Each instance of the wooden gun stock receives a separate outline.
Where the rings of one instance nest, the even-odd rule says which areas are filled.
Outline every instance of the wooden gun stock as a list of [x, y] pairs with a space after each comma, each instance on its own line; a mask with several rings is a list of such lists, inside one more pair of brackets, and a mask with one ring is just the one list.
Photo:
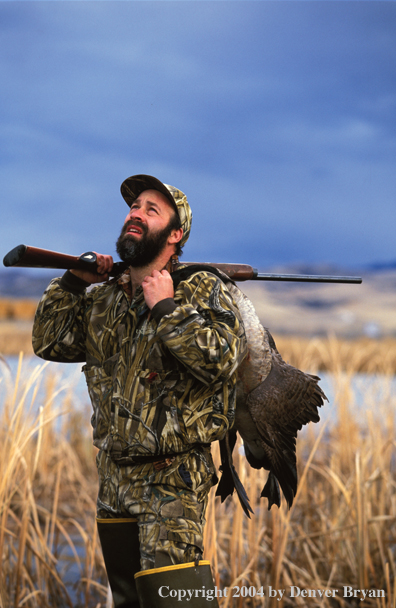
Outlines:
[[[92, 272], [96, 272], [96, 255], [92, 252], [88, 252], [78, 257], [24, 245], [19, 245], [6, 254], [3, 260], [4, 267], [21, 267], [63, 269], [73, 269], [88, 270]], [[363, 280], [359, 277], [317, 275], [277, 274], [270, 274], [260, 273], [250, 265], [242, 264], [210, 263], [199, 263], [199, 266], [218, 268], [232, 280], [237, 281], [255, 280], [278, 281], [307, 282], [344, 283], [360, 284]], [[116, 276], [125, 270], [129, 266], [123, 262], [115, 262], [109, 276]], [[196, 265], [196, 262], [184, 262], [179, 266], [187, 266]]]
[[[54, 269], [74, 269], [87, 270], [92, 272], [96, 272], [96, 255], [92, 252], [88, 252], [80, 256], [73, 256], [54, 251], [23, 245], [19, 245], [6, 254], [3, 260], [4, 266], [9, 267], [43, 268]], [[111, 276], [115, 276], [127, 268], [127, 263], [119, 262], [113, 265]]]

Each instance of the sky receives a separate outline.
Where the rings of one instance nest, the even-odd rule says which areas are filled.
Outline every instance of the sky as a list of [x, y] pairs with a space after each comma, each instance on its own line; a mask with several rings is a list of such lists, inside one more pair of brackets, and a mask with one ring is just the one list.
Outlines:
[[120, 184], [128, 176], [145, 172], [185, 192], [193, 211], [193, 228], [182, 259], [189, 261], [248, 263], [264, 271], [277, 265], [328, 264], [350, 267], [396, 260], [396, 1], [167, 1], [32, 1], [0, 1], [0, 117], [1, 257], [20, 243], [76, 255], [91, 250], [115, 255], [115, 243], [128, 209], [120, 194]]

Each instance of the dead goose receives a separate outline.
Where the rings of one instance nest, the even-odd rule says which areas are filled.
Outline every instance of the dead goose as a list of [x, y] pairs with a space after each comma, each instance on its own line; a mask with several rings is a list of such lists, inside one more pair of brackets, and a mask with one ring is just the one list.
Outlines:
[[[246, 459], [252, 467], [258, 469], [263, 468], [269, 471], [268, 479], [260, 495], [268, 499], [268, 510], [275, 504], [279, 507], [281, 501], [280, 486], [290, 509], [297, 491], [296, 446], [297, 433], [307, 422], [319, 422], [318, 410], [327, 398], [318, 384], [319, 377], [305, 373], [286, 363], [282, 358], [269, 331], [262, 326], [251, 301], [230, 279], [216, 268], [209, 270], [224, 281], [240, 311], [243, 319], [248, 345], [248, 354], [238, 371], [235, 425], [220, 442], [221, 466], [222, 474], [216, 493], [223, 501], [236, 490], [241, 506], [248, 517], [252, 511], [247, 494], [239, 478], [232, 461], [232, 452], [239, 432], [243, 440]], [[197, 265], [177, 269], [172, 275], [175, 287], [182, 280], [200, 270], [209, 271], [208, 267]]]
[[252, 512], [247, 496], [232, 464], [232, 452], [236, 439], [236, 432], [239, 432], [243, 440], [246, 458], [250, 465], [257, 469], [263, 468], [269, 471], [268, 479], [260, 495], [268, 499], [268, 510], [275, 504], [279, 507], [281, 499], [279, 484], [290, 509], [297, 491], [296, 446], [297, 433], [307, 422], [319, 422], [318, 408], [328, 399], [318, 384], [319, 377], [305, 373], [286, 363], [282, 358], [269, 331], [261, 325], [252, 303], [239, 289], [235, 284], [227, 281], [227, 286], [239, 308], [244, 322], [248, 345], [248, 355], [239, 369], [235, 425], [221, 445], [221, 453], [223, 474], [216, 493], [222, 501], [236, 489], [242, 506], [247, 515]]

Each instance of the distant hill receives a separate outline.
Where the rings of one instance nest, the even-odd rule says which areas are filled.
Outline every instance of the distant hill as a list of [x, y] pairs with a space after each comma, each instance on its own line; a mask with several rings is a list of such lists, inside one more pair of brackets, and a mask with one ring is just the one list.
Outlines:
[[0, 297], [29, 298], [37, 298], [41, 296], [51, 279], [63, 274], [63, 270], [45, 271], [29, 270], [21, 268], [0, 269]]
[[[292, 274], [328, 274], [338, 276], [361, 276], [363, 280], [362, 284], [289, 283], [283, 282], [272, 283], [251, 281], [240, 285], [241, 289], [252, 300], [262, 324], [278, 334], [297, 334], [307, 336], [326, 335], [330, 333], [347, 338], [366, 336], [370, 338], [396, 337], [396, 268], [382, 266], [376, 270], [372, 266], [359, 271], [325, 267], [297, 267], [286, 269]], [[275, 271], [287, 272], [285, 268]]]
[[[308, 336], [318, 336], [333, 333], [341, 337], [354, 338], [362, 335], [372, 338], [396, 336], [396, 263], [391, 262], [386, 264], [373, 264], [363, 269], [348, 269], [325, 265], [316, 266], [299, 264], [294, 266], [260, 269], [264, 272], [291, 274], [326, 274], [336, 276], [363, 276], [363, 285], [251, 281], [237, 283], [239, 287], [252, 301], [262, 324], [277, 334], [289, 334]], [[47, 272], [18, 268], [0, 270], [0, 298], [31, 299], [39, 299], [52, 277], [63, 275], [63, 271], [55, 270]]]
[[372, 271], [374, 272], [378, 272], [396, 269], [396, 261], [393, 261], [389, 262], [379, 262], [373, 263], [367, 266], [367, 269]]

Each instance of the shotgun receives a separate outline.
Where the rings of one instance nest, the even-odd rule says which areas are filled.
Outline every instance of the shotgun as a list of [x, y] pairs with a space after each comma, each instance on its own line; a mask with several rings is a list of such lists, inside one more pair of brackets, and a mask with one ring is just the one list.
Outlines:
[[[95, 272], [96, 268], [96, 255], [92, 252], [83, 253], [80, 257], [24, 245], [19, 245], [6, 254], [3, 260], [4, 267], [21, 267], [63, 269], [77, 269]], [[203, 263], [199, 266], [216, 267], [228, 276], [233, 281], [261, 280], [270, 281], [310, 282], [329, 283], [341, 283], [358, 284], [362, 283], [362, 278], [358, 277], [344, 276], [310, 275], [288, 274], [275, 274], [259, 273], [255, 268], [245, 264], [211, 263]], [[110, 276], [116, 276], [125, 270], [129, 266], [123, 262], [114, 262]], [[183, 262], [178, 266], [189, 266], [198, 264], [194, 262]]]

